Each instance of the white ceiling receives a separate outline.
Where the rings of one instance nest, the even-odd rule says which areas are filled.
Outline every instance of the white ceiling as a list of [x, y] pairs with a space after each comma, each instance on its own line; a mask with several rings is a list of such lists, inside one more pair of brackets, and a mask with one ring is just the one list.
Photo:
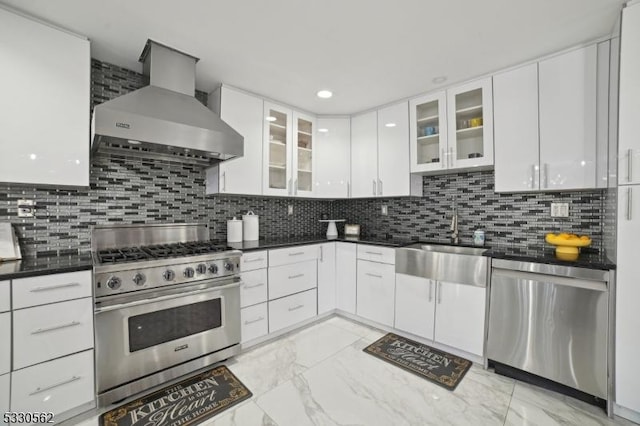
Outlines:
[[[246, 0], [0, 0], [15, 8], [89, 37], [92, 41], [92, 57], [139, 71], [141, 67], [137, 60], [148, 37], [201, 58], [197, 70], [197, 88], [208, 92], [222, 82], [320, 114], [346, 114], [360, 111], [434, 89], [433, 77], [448, 76], [447, 84], [464, 80], [551, 53], [610, 33], [624, 0]], [[314, 93], [324, 87], [335, 92], [331, 100], [319, 100]]]

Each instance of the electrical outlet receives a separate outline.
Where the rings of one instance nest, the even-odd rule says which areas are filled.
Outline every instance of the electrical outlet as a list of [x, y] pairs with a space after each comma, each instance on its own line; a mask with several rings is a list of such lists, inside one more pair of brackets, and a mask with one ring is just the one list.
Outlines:
[[551, 216], [554, 217], [568, 217], [569, 215], [569, 203], [551, 203]]
[[382, 205], [381, 208], [381, 214], [386, 216], [387, 214], [388, 216], [388, 206], [386, 205]]
[[288, 205], [287, 211], [288, 215], [293, 215], [294, 212], [293, 205]]

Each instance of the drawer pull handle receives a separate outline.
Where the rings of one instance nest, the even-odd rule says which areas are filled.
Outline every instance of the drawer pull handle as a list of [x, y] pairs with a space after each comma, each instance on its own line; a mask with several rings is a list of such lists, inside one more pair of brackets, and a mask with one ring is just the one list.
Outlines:
[[304, 277], [304, 274], [295, 274], [297, 275], [288, 276], [288, 279], [294, 279]]
[[77, 326], [81, 324], [81, 322], [77, 321], [73, 321], [73, 322], [65, 324], [50, 327], [44, 328], [40, 328], [33, 331], [30, 333], [33, 335], [39, 334], [47, 332], [61, 329], [71, 327]]
[[289, 308], [288, 309], [289, 312], [294, 311], [300, 309], [304, 307], [304, 305], [297, 305], [297, 306]]
[[74, 376], [69, 379], [52, 385], [41, 388], [39, 387], [35, 390], [30, 393], [29, 392], [29, 396], [37, 395], [38, 394], [70, 383], [80, 380], [82, 378], [79, 376]]
[[262, 316], [259, 317], [253, 320], [248, 320], [244, 322], [245, 325], [249, 325], [258, 322], [263, 321], [265, 318]]
[[381, 279], [382, 277], [383, 279], [382, 275], [378, 275], [370, 273], [366, 273], [367, 276], [369, 276]]
[[260, 257], [262, 258], [249, 259], [243, 261], [246, 263], [250, 263], [253, 262], [264, 261], [264, 258]]
[[30, 290], [30, 292], [41, 292], [45, 291], [54, 290], [65, 288], [75, 287], [80, 286], [80, 283], [66, 283], [68, 284], [63, 284], [50, 286], [40, 287], [36, 287]]
[[306, 253], [304, 252], [295, 252], [293, 253], [289, 253], [289, 256], [294, 256], [303, 255]]
[[249, 285], [245, 285], [244, 288], [247, 289], [257, 288], [266, 285], [263, 283], [258, 283], [260, 284]]
[[382, 255], [382, 253], [380, 252], [365, 251], [366, 254], [378, 255]]

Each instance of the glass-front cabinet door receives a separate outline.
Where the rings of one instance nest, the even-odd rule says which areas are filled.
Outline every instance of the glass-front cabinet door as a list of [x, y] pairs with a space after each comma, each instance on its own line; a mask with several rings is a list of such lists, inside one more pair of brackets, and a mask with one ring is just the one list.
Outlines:
[[310, 196], [313, 191], [313, 185], [315, 157], [314, 144], [315, 118], [294, 111], [293, 116], [293, 135], [294, 139], [292, 160], [293, 166], [293, 182], [292, 195]]
[[449, 132], [448, 143], [449, 168], [462, 168], [493, 165], [493, 127], [492, 104], [492, 86], [491, 79], [487, 78], [456, 87], [447, 91], [448, 123]]
[[264, 177], [263, 182], [265, 195], [291, 195], [293, 186], [292, 181], [291, 146], [292, 136], [292, 111], [271, 103], [265, 102], [264, 105], [264, 158], [263, 169]]
[[446, 105], [446, 92], [441, 92], [410, 100], [410, 128], [411, 166], [411, 173], [427, 172], [448, 168], [447, 144]]

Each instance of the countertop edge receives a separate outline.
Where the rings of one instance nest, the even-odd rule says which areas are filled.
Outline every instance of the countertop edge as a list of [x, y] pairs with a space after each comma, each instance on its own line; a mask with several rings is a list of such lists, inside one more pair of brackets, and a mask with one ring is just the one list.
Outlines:
[[74, 265], [54, 266], [48, 267], [43, 265], [42, 268], [24, 271], [19, 271], [3, 273], [0, 272], [0, 280], [6, 281], [7, 280], [12, 280], [24, 278], [65, 273], [89, 270], [93, 270], [93, 264], [90, 262]]

